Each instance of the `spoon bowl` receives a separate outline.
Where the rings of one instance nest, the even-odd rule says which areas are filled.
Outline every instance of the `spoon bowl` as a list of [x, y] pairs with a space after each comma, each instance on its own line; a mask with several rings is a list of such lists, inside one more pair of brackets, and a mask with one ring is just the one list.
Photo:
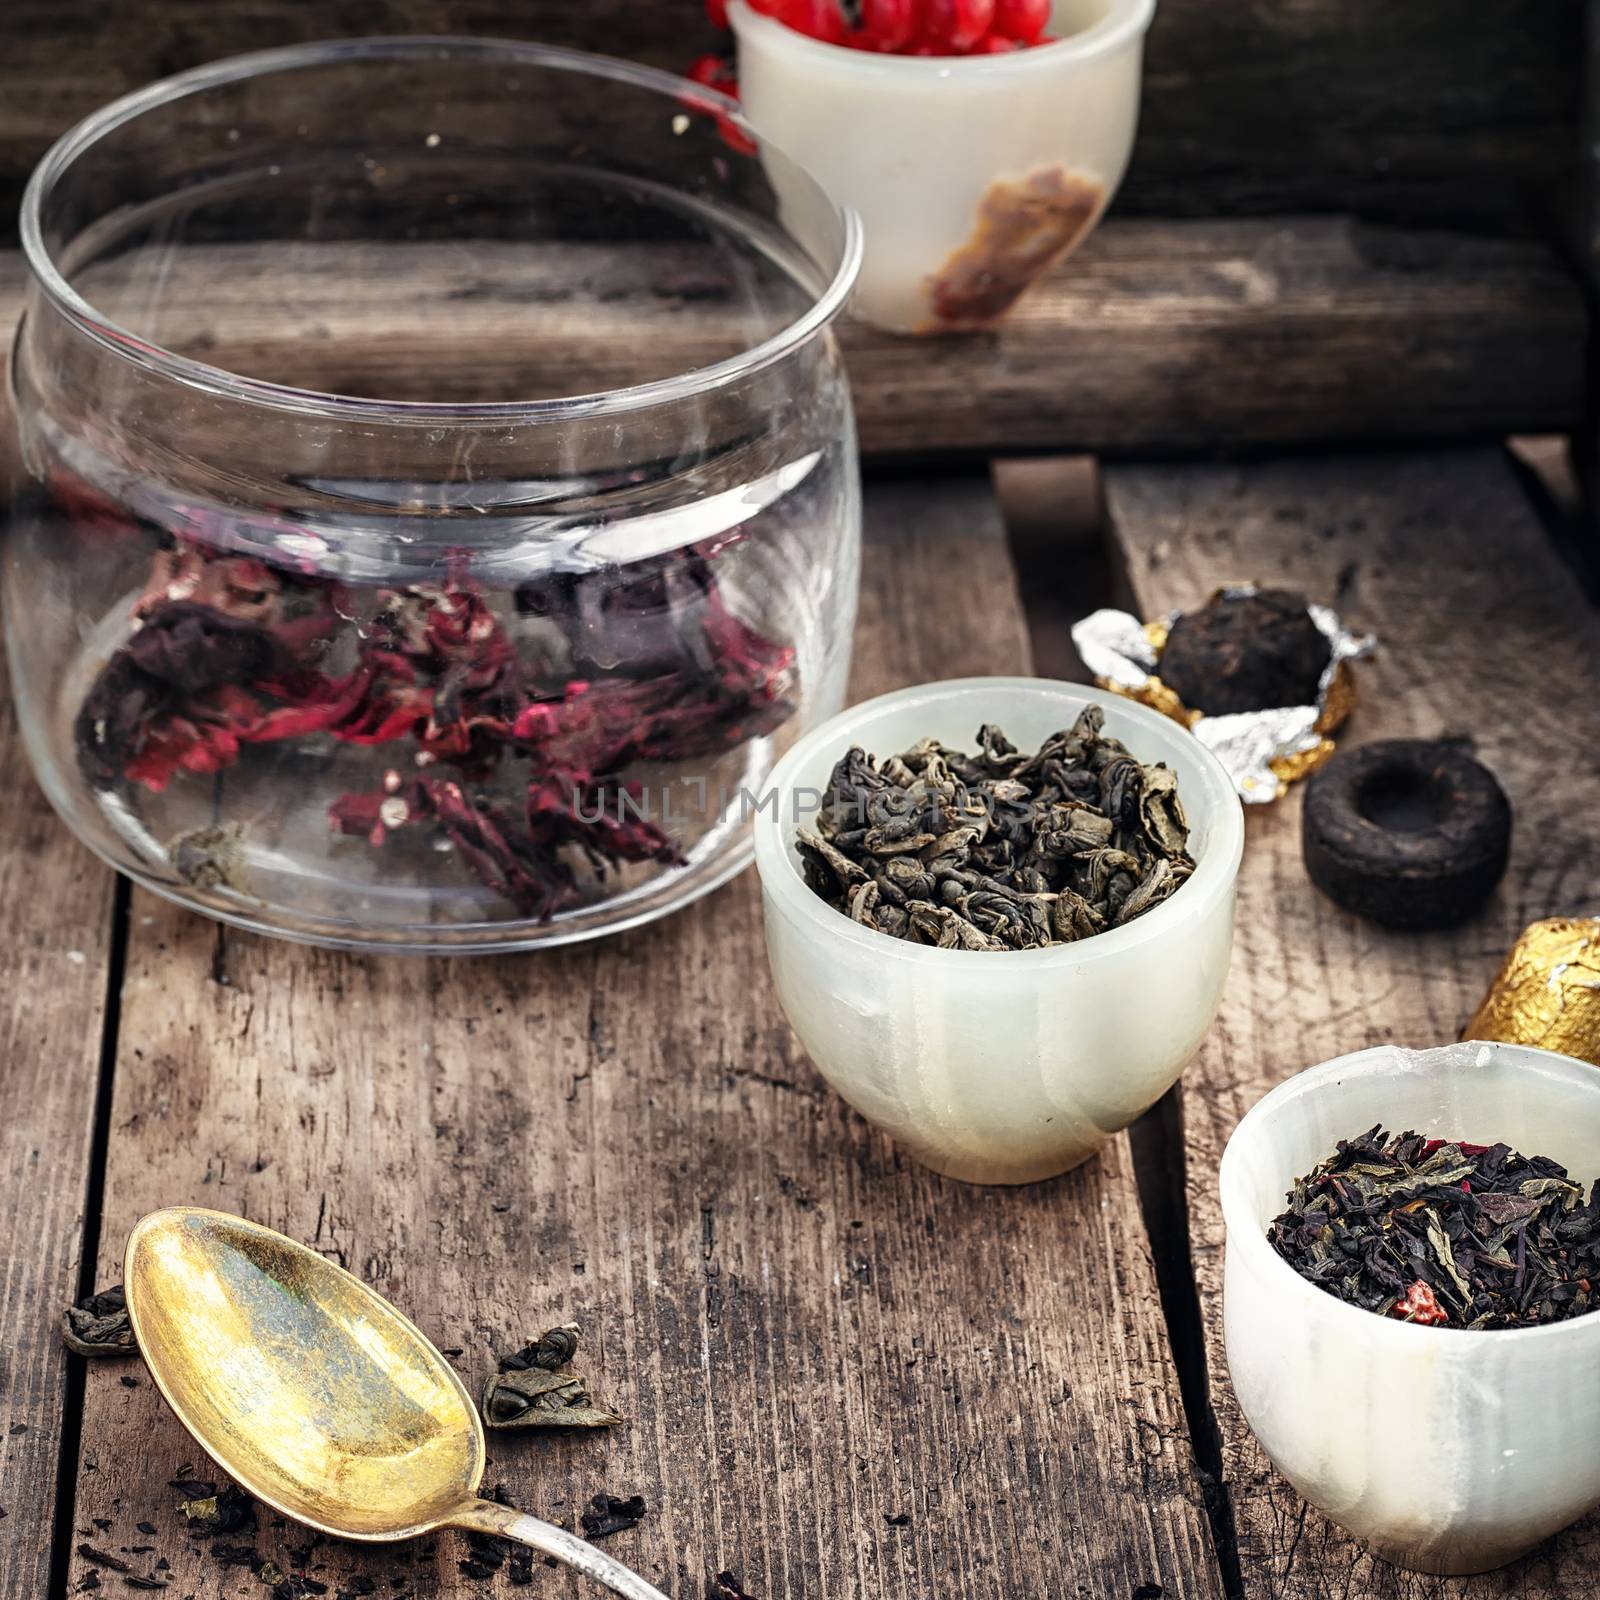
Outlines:
[[317, 1254], [267, 1229], [219, 1212], [174, 1209], [148, 1215], [133, 1229], [124, 1274], [130, 1319], [155, 1381], [180, 1420], [251, 1494], [301, 1522], [346, 1539], [394, 1539], [428, 1531], [474, 1495], [485, 1466], [485, 1437], [474, 1406], [458, 1376], [412, 1323], [363, 1283]]
[[414, 1324], [368, 1286], [319, 1254], [271, 1230], [232, 1215], [196, 1208], [172, 1208], [145, 1216], [129, 1235], [124, 1274], [127, 1308], [138, 1345], [161, 1394], [202, 1448], [250, 1494], [300, 1523], [339, 1538], [368, 1541], [404, 1540], [450, 1526], [511, 1537], [558, 1558], [633, 1600], [665, 1600], [656, 1590], [580, 1537], [477, 1496], [485, 1464], [485, 1438], [477, 1410], [457, 1374]]

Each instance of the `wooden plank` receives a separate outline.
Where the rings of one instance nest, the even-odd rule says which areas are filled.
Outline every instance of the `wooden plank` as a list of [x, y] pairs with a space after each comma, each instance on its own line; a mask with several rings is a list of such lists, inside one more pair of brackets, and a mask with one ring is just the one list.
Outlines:
[[43, 1596], [47, 1591], [63, 1429], [69, 1425], [69, 1360], [57, 1334], [63, 1306], [78, 1297], [100, 1067], [102, 1020], [111, 954], [113, 875], [66, 834], [30, 777], [4, 668], [0, 668], [0, 768], [8, 791], [0, 808], [0, 899], [8, 922], [0, 952], [0, 1355], [0, 1595]]
[[[1162, 0], [1150, 38], [1141, 142], [1122, 203], [1144, 213], [1200, 215], [1355, 209], [1390, 218], [1506, 232], [1555, 231], [1557, 206], [1577, 160], [1583, 0], [1410, 0], [1298, 0], [1292, 5], [1262, 5], [1259, 0]], [[311, 7], [295, 0], [9, 0], [0, 88], [0, 214], [10, 223], [27, 172], [60, 131], [114, 97], [174, 71], [242, 51], [329, 37], [414, 32], [510, 35], [626, 55], [683, 70], [696, 54], [717, 44], [697, 1], [526, 0], [513, 9], [471, 0], [347, 0]]]
[[[732, 1568], [762, 1600], [1089, 1595], [1125, 1600], [1144, 1583], [1187, 1597], [1219, 1593], [1124, 1139], [1068, 1179], [1018, 1192], [960, 1187], [911, 1167], [821, 1086], [780, 1017], [762, 962], [757, 885], [749, 875], [663, 924], [602, 944], [529, 958], [420, 963], [317, 952], [228, 932], [141, 895], [135, 899], [106, 1190], [103, 1273], [136, 1215], [157, 1204], [195, 1199], [244, 1212], [316, 1243], [391, 1295], [459, 1358], [470, 1385], [529, 1331], [571, 1316], [587, 1329], [583, 1370], [633, 1422], [606, 1438], [495, 1440], [493, 1475], [530, 1508], [569, 1522], [593, 1493], [643, 1491], [652, 1513], [610, 1548], [685, 1600], [701, 1595], [707, 1572]], [[928, 677], [1025, 668], [1027, 637], [987, 484], [875, 490], [855, 692]], [[79, 1488], [82, 1515], [111, 1518], [107, 1547], [154, 1543], [172, 1562], [173, 1593], [217, 1593], [217, 1578], [179, 1537], [168, 1479], [194, 1451], [151, 1392], [92, 1372]], [[482, 1594], [456, 1577], [456, 1541], [416, 1561], [419, 1593]], [[336, 1586], [358, 1570], [388, 1582], [393, 1558], [327, 1549], [317, 1575]], [[256, 1547], [282, 1560], [293, 1533], [269, 1529]]]
[[1119, 202], [1126, 210], [1163, 215], [1269, 215], [1286, 211], [1351, 211], [1380, 220], [1564, 238], [1578, 164], [1585, 0], [1472, 0], [1421, 0], [1399, 7], [1382, 0], [1296, 0], [1295, 4], [1262, 5], [1259, 0], [1161, 0], [1148, 42], [1144, 101], [1135, 159]]
[[[1115, 453], [1210, 449], [1231, 444], [1488, 437], [1576, 428], [1584, 414], [1587, 317], [1578, 280], [1541, 246], [1358, 226], [1346, 220], [1305, 218], [1267, 223], [1108, 223], [997, 334], [933, 340], [894, 338], [850, 322], [842, 327], [864, 450], [881, 455], [1057, 449]], [[212, 363], [346, 392], [416, 395], [417, 373], [431, 370], [420, 344], [448, 320], [471, 391], [430, 390], [430, 398], [508, 399], [526, 395], [535, 364], [542, 394], [583, 392], [640, 378], [639, 351], [649, 351], [653, 376], [730, 354], [730, 318], [704, 282], [684, 296], [615, 297], [604, 280], [605, 256], [567, 246], [561, 280], [546, 294], [528, 294], [529, 257], [503, 245], [381, 247], [327, 243], [296, 250], [293, 290], [299, 315], [282, 316], [283, 281], [268, 282], [245, 246], [194, 246], [163, 266], [168, 323], [139, 322], [142, 336], [169, 339]], [[9, 327], [19, 308], [23, 273], [16, 257], [0, 258], [0, 328]], [[98, 269], [108, 304], [118, 295], [113, 269]], [[512, 272], [524, 293], [504, 292]]]
[[[1582, 117], [1582, 161], [1572, 229], [1575, 259], [1580, 263], [1592, 291], [1600, 282], [1600, 0], [1586, 0], [1586, 32]], [[1592, 413], [1571, 438], [1571, 467], [1579, 493], [1578, 504], [1566, 509], [1567, 536], [1592, 593], [1600, 594], [1600, 427]]]
[[1200, 602], [1218, 582], [1239, 577], [1290, 585], [1337, 605], [1380, 639], [1379, 655], [1359, 668], [1361, 702], [1344, 742], [1468, 731], [1512, 798], [1517, 821], [1509, 875], [1483, 915], [1455, 933], [1389, 934], [1336, 910], [1309, 886], [1300, 857], [1299, 796], [1250, 814], [1233, 966], [1221, 1020], [1183, 1082], [1193, 1254], [1206, 1327], [1213, 1398], [1235, 1510], [1246, 1596], [1480, 1600], [1515, 1594], [1529, 1600], [1573, 1600], [1593, 1594], [1600, 1518], [1593, 1518], [1503, 1574], [1457, 1582], [1407, 1575], [1370, 1559], [1275, 1476], [1247, 1430], [1228, 1387], [1221, 1332], [1222, 1223], [1215, 1184], [1220, 1151], [1241, 1114], [1269, 1087], [1305, 1065], [1384, 1041], [1431, 1046], [1457, 1037], [1520, 928], [1545, 914], [1594, 910], [1596, 837], [1593, 801], [1600, 765], [1600, 622], [1549, 548], [1500, 453], [1486, 452], [1291, 461], [1248, 468], [1115, 468], [1106, 475], [1110, 507], [1130, 578], [1148, 613]]

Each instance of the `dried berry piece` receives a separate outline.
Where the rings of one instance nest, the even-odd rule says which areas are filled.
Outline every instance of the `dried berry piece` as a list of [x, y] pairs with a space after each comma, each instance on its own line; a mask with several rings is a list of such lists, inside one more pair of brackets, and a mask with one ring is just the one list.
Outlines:
[[1039, 41], [1049, 23], [1051, 11], [1051, 0], [997, 0], [993, 25], [995, 34], [1018, 43], [1031, 45]]
[[836, 0], [779, 0], [775, 14], [778, 20], [796, 31], [825, 43], [844, 44], [846, 37], [846, 30], [843, 17]]
[[946, 53], [961, 54], [970, 51], [989, 31], [995, 19], [996, 0], [923, 0], [921, 42], [931, 45]]
[[919, 9], [918, 0], [861, 0], [859, 31], [850, 42], [858, 47], [883, 52], [896, 52], [909, 43], [916, 34]]

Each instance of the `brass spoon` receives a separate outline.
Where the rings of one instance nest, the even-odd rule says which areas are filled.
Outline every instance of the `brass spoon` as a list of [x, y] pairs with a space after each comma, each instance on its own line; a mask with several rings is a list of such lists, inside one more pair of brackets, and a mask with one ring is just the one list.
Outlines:
[[161, 1394], [202, 1448], [253, 1496], [301, 1523], [338, 1538], [366, 1541], [407, 1540], [447, 1526], [510, 1538], [553, 1557], [631, 1600], [667, 1600], [660, 1591], [573, 1533], [477, 1496], [485, 1464], [485, 1438], [477, 1411], [455, 1371], [414, 1325], [365, 1284], [321, 1256], [265, 1227], [222, 1213], [184, 1206], [151, 1213], [134, 1226], [125, 1255], [126, 1302], [135, 1337]]

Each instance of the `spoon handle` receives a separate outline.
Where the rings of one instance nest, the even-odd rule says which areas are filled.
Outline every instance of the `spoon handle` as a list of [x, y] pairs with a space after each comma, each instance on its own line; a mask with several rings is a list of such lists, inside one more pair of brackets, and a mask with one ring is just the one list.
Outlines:
[[663, 1593], [585, 1539], [535, 1517], [482, 1499], [470, 1503], [449, 1520], [454, 1527], [506, 1537], [548, 1555], [630, 1600], [669, 1600]]

